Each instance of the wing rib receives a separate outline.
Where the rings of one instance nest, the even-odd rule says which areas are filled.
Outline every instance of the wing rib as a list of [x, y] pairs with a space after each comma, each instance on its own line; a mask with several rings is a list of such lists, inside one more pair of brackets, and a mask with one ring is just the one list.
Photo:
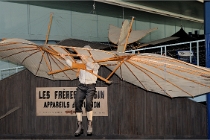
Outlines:
[[[167, 71], [169, 74], [174, 75], [181, 78], [192, 82], [200, 85], [205, 86], [210, 88], [210, 86], [208, 86], [206, 85], [195, 81], [184, 77], [176, 74], [172, 72]], [[149, 66], [151, 66], [158, 69], [163, 71], [163, 68], [160, 68], [154, 65], [155, 64], [151, 65], [151, 63], [148, 63], [143, 61], [140, 63], [143, 63]], [[189, 71], [188, 73], [190, 73]], [[166, 65], [167, 65], [167, 64], [166, 63]], [[200, 75], [199, 74], [199, 76], [200, 76]]]
[[[185, 91], [173, 83], [168, 80], [167, 80], [160, 76], [147, 69], [144, 68], [138, 65], [134, 64], [135, 65], [139, 68], [144, 69], [144, 70], [149, 72], [154, 75], [165, 81], [166, 81], [180, 90], [184, 92], [192, 97], [193, 97], [191, 94]], [[132, 63], [131, 61], [130, 63]]]
[[[137, 77], [131, 70], [127, 65], [128, 64], [124, 63], [125, 65], [134, 76], [144, 88], [144, 89], [148, 90], [147, 89]], [[137, 66], [132, 65], [135, 67]], [[127, 62], [128, 62], [128, 61], [127, 60]]]
[[[53, 57], [50, 55], [50, 56], [56, 65], [61, 69], [62, 69], [55, 61]], [[62, 72], [65, 74], [71, 81], [71, 79], [65, 72], [65, 71]], [[58, 61], [59, 61], [59, 60], [58, 59]]]
[[[143, 73], [149, 77], [152, 81], [158, 85], [160, 89], [161, 89], [170, 97], [171, 97], [170, 94], [167, 93], [155, 80], [149, 75], [144, 71], [140, 69], [137, 67], [135, 66], [137, 65], [129, 61], [131, 65], [132, 65], [143, 72]], [[141, 84], [142, 84], [136, 76], [135, 76]], [[126, 66], [128, 67], [127, 64]], [[145, 87], [145, 89], [146, 89], [146, 88]]]

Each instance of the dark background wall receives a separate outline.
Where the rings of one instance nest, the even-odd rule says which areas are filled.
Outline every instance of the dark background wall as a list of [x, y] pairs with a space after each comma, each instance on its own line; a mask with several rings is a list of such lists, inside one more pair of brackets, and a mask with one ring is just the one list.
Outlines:
[[[207, 138], [207, 130], [206, 106], [202, 104], [192, 101], [186, 98], [176, 98], [172, 99], [155, 93], [151, 93], [126, 82], [122, 81], [115, 75], [110, 79], [114, 82], [110, 85], [106, 85], [103, 81], [98, 80], [97, 87], [101, 87], [108, 86], [108, 116], [104, 117], [94, 117], [93, 122], [94, 136], [101, 138], [113, 138], [114, 136], [118, 138]], [[20, 107], [19, 109], [4, 118], [0, 119], [0, 138], [6, 138], [10, 137], [15, 138], [21, 138], [27, 136], [31, 138], [35, 138], [39, 136], [44, 136], [53, 138], [65, 136], [68, 138], [73, 137], [76, 127], [76, 117], [62, 117], [58, 116], [50, 117], [36, 116], [36, 87], [64, 87], [71, 86], [76, 87], [78, 83], [78, 80], [70, 81], [53, 81], [43, 78], [37, 77], [27, 70], [24, 70], [1, 81], [0, 82], [0, 116], [4, 115], [7, 112], [15, 107]], [[99, 72], [99, 75], [105, 76], [111, 72], [107, 69], [102, 67]], [[86, 126], [86, 121], [84, 121], [84, 126]]]

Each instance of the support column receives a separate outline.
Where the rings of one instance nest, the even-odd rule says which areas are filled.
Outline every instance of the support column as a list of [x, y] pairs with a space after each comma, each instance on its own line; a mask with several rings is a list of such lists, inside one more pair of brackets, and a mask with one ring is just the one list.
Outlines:
[[[206, 54], [206, 67], [210, 68], [210, 16], [209, 18], [210, 14], [210, 2], [205, 1], [204, 4], [204, 11], [205, 9], [204, 14], [205, 14], [204, 17], [204, 28], [205, 38]], [[210, 139], [210, 93], [208, 93], [207, 96], [207, 131], [208, 139]]]

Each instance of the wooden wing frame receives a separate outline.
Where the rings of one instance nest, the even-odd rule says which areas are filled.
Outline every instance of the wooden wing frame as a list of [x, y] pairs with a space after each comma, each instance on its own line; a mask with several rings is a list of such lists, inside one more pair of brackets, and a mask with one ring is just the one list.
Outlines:
[[[168, 96], [172, 98], [178, 96], [182, 96], [193, 97], [199, 95], [195, 92], [190, 90], [191, 88], [196, 86], [200, 87], [201, 94], [210, 91], [210, 69], [205, 68], [197, 66], [175, 59], [168, 57], [155, 54], [130, 54], [114, 52], [110, 52], [94, 49], [88, 49], [72, 47], [67, 47], [59, 46], [65, 48], [63, 49], [70, 48], [77, 54], [72, 54], [68, 52], [65, 55], [72, 57], [73, 56], [79, 56], [84, 55], [88, 56], [89, 61], [95, 62], [105, 66], [111, 70], [111, 73], [105, 78], [101, 76], [97, 75], [90, 71], [89, 72], [96, 76], [107, 83], [111, 83], [110, 79], [113, 74], [116, 74], [122, 79], [137, 86], [149, 91], [156, 91], [161, 94]], [[62, 72], [71, 69], [69, 68], [65, 68], [57, 71], [52, 71], [50, 74]], [[76, 69], [82, 69], [87, 71], [85, 68], [78, 65], [75, 65], [71, 68]], [[170, 75], [169, 79], [164, 76]], [[183, 85], [179, 85], [182, 83], [183, 81]], [[176, 93], [177, 95], [172, 94]]]
[[[77, 78], [77, 74], [80, 69], [85, 70], [91, 73], [107, 83], [111, 83], [110, 78], [114, 73], [122, 79], [137, 86], [149, 91], [152, 91], [171, 97], [189, 96], [192, 97], [209, 92], [210, 90], [210, 69], [193, 65], [179, 60], [168, 57], [155, 54], [130, 54], [115, 52], [111, 52], [94, 49], [83, 48], [75, 47], [71, 47], [56, 45], [51, 45], [47, 44], [43, 45], [37, 45], [29, 41], [21, 39], [13, 39], [11, 40], [7, 40], [0, 42], [0, 58], [14, 63], [23, 65], [33, 73], [34, 75], [54, 80], [72, 80]], [[78, 64], [75, 60], [79, 59], [82, 61], [83, 58], [82, 55], [88, 56], [88, 60], [105, 66], [111, 70], [110, 74], [105, 78], [99, 75], [94, 74], [93, 72], [86, 69], [85, 63]], [[64, 59], [59, 55], [64, 54], [73, 63], [73, 67], [69, 67]]]
[[[47, 73], [55, 69], [59, 69], [65, 67], [67, 67], [65, 61], [61, 60], [59, 55], [57, 51], [53, 49], [53, 46], [47, 44], [45, 45], [38, 45], [32, 42], [22, 39], [7, 39], [5, 40], [0, 42], [0, 59], [9, 61], [15, 64], [22, 65], [24, 66], [35, 75], [40, 77], [44, 77], [53, 80], [71, 80], [76, 79], [76, 76], [74, 76], [76, 72], [75, 70], [65, 72], [54, 75], [50, 75]], [[66, 50], [60, 49], [60, 53], [64, 53], [65, 51]]]
[[[98, 78], [104, 81], [109, 84], [112, 82], [108, 80], [110, 79], [110, 78], [115, 72], [122, 64], [125, 60], [130, 58], [133, 55], [128, 55], [120, 56], [115, 53], [111, 52], [104, 51], [95, 49], [91, 49], [74, 47], [60, 46], [54, 46], [54, 51], [55, 50], [56, 50], [55, 48], [61, 48], [65, 50], [68, 49], [72, 51], [65, 51], [67, 52], [63, 55], [70, 57], [72, 61], [72, 67], [67, 67], [69, 66], [57, 70], [51, 71], [47, 74], [54, 74], [67, 71], [68, 70], [77, 69], [78, 72], [81, 69], [89, 72], [94, 75]], [[109, 66], [115, 66], [116, 68], [105, 78], [94, 73], [93, 72], [86, 69], [85, 63], [76, 63], [77, 60], [73, 57], [79, 57], [80, 60], [84, 62], [83, 58], [81, 56], [83, 55], [88, 56], [88, 61], [89, 61], [100, 64], [100, 65]], [[56, 54], [60, 55], [59, 52]]]

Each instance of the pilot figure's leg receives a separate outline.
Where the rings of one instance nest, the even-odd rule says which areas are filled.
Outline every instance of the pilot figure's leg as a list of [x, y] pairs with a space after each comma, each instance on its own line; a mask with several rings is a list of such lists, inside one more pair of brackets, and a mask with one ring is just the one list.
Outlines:
[[77, 123], [78, 127], [75, 133], [75, 136], [81, 136], [79, 135], [83, 134], [82, 118], [82, 107], [85, 96], [85, 92], [81, 89], [85, 88], [81, 86], [83, 85], [79, 85], [77, 88], [77, 91], [75, 97], [75, 110], [77, 118]]
[[93, 106], [93, 98], [95, 94], [96, 90], [95, 86], [96, 86], [94, 83], [92, 86], [91, 84], [88, 88], [86, 96], [86, 106], [87, 116], [88, 122], [87, 135], [90, 136], [91, 136], [93, 131], [92, 126], [93, 110], [92, 112], [93, 108], [92, 110]]

